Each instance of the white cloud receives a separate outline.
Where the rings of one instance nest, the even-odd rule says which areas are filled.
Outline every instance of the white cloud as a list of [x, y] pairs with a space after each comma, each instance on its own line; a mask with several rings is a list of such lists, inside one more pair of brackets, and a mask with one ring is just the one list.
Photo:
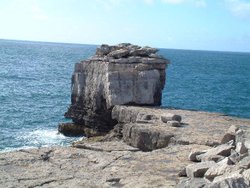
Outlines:
[[206, 4], [206, 0], [162, 0], [162, 2], [170, 4], [174, 4], [178, 5], [183, 4], [191, 4], [197, 7], [206, 7], [207, 3]]
[[229, 9], [232, 13], [235, 16], [245, 19], [250, 19], [250, 2], [245, 1], [241, 0], [225, 0], [225, 2]]

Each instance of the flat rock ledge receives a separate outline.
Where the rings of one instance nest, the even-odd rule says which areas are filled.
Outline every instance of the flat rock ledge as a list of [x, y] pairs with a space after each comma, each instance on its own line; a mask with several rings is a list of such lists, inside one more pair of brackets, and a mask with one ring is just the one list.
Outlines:
[[[249, 140], [250, 120], [234, 118], [220, 114], [182, 110], [175, 110], [147, 107], [115, 106], [112, 112], [112, 116], [120, 123], [108, 135], [89, 138], [73, 143], [71, 147], [56, 147], [22, 150], [4, 153], [0, 153], [0, 187], [121, 187], [210, 187], [228, 187], [228, 181], [232, 187], [244, 187], [249, 186]], [[139, 136], [143, 134], [148, 135], [146, 138]], [[162, 143], [166, 144], [164, 147]]]
[[[103, 45], [96, 49], [96, 54], [88, 59], [75, 64], [75, 69], [72, 76], [71, 104], [68, 110], [65, 114], [65, 117], [72, 119], [72, 123], [67, 125], [61, 124], [59, 126], [59, 131], [66, 135], [79, 136], [77, 135], [93, 136], [100, 134], [106, 133], [112, 129], [118, 123], [111, 116], [112, 108], [116, 105], [120, 105], [124, 104], [144, 106], [159, 106], [161, 103], [162, 89], [164, 88], [166, 75], [165, 71], [169, 61], [161, 56], [157, 54], [157, 49], [149, 47], [142, 47], [128, 43], [122, 43], [115, 46]], [[93, 130], [85, 132], [85, 128]], [[72, 125], [72, 130], [70, 133], [70, 125]]]

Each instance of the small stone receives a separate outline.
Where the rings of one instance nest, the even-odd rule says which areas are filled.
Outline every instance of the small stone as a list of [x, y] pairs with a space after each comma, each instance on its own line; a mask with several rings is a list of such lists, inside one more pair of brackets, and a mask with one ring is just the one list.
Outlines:
[[162, 115], [161, 118], [162, 122], [167, 123], [169, 121], [176, 121], [181, 122], [181, 118], [182, 119], [180, 115], [173, 114], [169, 113]]
[[111, 50], [110, 46], [109, 46], [105, 44], [101, 45], [98, 49], [97, 47], [96, 54], [96, 55], [103, 56], [108, 54], [108, 52], [109, 54]]
[[236, 133], [239, 129], [239, 127], [234, 125], [232, 125], [228, 130], [224, 136], [223, 137], [221, 141], [221, 144], [224, 144], [232, 140], [235, 142], [235, 139]]
[[183, 168], [183, 169], [179, 171], [178, 176], [181, 177], [186, 177], [187, 176], [186, 172], [186, 168]]
[[244, 143], [240, 142], [239, 141], [236, 145], [236, 152], [240, 154], [243, 154], [248, 152], [248, 150], [245, 145]]
[[168, 126], [175, 127], [181, 127], [181, 126], [180, 122], [176, 121], [168, 121], [167, 124]]
[[186, 168], [186, 172], [188, 177], [190, 178], [199, 177], [203, 177], [206, 172], [208, 169], [216, 164], [214, 161], [207, 161], [209, 162], [204, 162], [193, 164], [188, 165]]
[[250, 167], [250, 156], [248, 156], [240, 160], [238, 164], [237, 165], [239, 169], [249, 169]]
[[231, 152], [230, 157], [229, 155], [230, 160], [234, 162], [234, 164], [238, 163], [240, 160], [241, 159], [239, 154], [234, 150], [232, 148]]
[[130, 51], [130, 55], [133, 56], [135, 56], [148, 57], [150, 54], [155, 53], [158, 51], [157, 49], [148, 47], [144, 47], [142, 48], [137, 49], [133, 49]]
[[191, 161], [195, 162], [199, 162], [201, 161], [197, 159], [197, 156], [205, 153], [205, 151], [191, 151], [191, 153], [189, 155], [188, 159]]
[[159, 119], [158, 117], [152, 114], [148, 114], [140, 113], [137, 115], [136, 122], [139, 123], [153, 123], [157, 121], [157, 119]]
[[108, 55], [108, 56], [113, 57], [118, 59], [119, 58], [126, 57], [129, 53], [130, 52], [126, 49], [117, 49], [119, 50], [111, 51]]

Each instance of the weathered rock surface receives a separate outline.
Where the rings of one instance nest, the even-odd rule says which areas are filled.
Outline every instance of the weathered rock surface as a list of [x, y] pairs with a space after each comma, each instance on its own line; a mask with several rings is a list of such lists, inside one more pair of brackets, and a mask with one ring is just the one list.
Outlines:
[[207, 162], [203, 162], [195, 164], [191, 164], [186, 167], [186, 169], [187, 177], [191, 178], [198, 177], [203, 177], [206, 172], [210, 167], [215, 165], [216, 163], [213, 161], [209, 161]]
[[[248, 150], [247, 144], [250, 140], [248, 135], [249, 131], [249, 127], [247, 128], [244, 126], [240, 128], [236, 126], [231, 126], [224, 136], [223, 135], [222, 144], [218, 146], [205, 151], [200, 151], [200, 156], [198, 150], [191, 152], [189, 156], [189, 160], [194, 161], [205, 161], [215, 156], [222, 156], [222, 160], [218, 157], [218, 161], [214, 160], [213, 163], [215, 164], [208, 164], [209, 161], [205, 162], [191, 164], [186, 167], [186, 171], [187, 177], [191, 178], [191, 179], [180, 181], [178, 185], [187, 187], [192, 186], [194, 181], [198, 181], [194, 178], [198, 177], [202, 178], [207, 181], [202, 185], [203, 187], [220, 188], [224, 187], [229, 188], [240, 187], [244, 188], [246, 187], [250, 187], [249, 174], [250, 164], [250, 160]], [[204, 182], [203, 180], [199, 181]], [[229, 141], [226, 143], [224, 142]]]
[[0, 153], [0, 187], [71, 187], [101, 187], [123, 187], [127, 188], [134, 187], [174, 187], [179, 178], [176, 174], [181, 168], [181, 166], [189, 163], [185, 156], [191, 151], [192, 147], [197, 147], [204, 150], [208, 146], [192, 145], [178, 145], [157, 150], [150, 152], [142, 152], [134, 149], [121, 142], [97, 142], [95, 143], [85, 143], [84, 148], [77, 144], [79, 148], [63, 147], [24, 150], [5, 153]]
[[[180, 110], [172, 110], [153, 107], [139, 107], [135, 106], [115, 105], [112, 111], [112, 118], [116, 120], [121, 126], [123, 140], [132, 146], [137, 147], [143, 150], [152, 150], [167, 146], [170, 144], [199, 144], [211, 146], [219, 145], [223, 136], [232, 123], [238, 124], [237, 120], [218, 114]], [[234, 146], [226, 144], [224, 145], [212, 150], [209, 155], [228, 155]], [[180, 123], [180, 127], [169, 126], [168, 123], [174, 120], [183, 120]], [[240, 124], [244, 125], [249, 125], [249, 122], [240, 121]], [[204, 155], [203, 158], [207, 158], [208, 155]]]
[[249, 182], [246, 181], [246, 180], [241, 173], [241, 171], [235, 171], [237, 172], [228, 173], [221, 176], [216, 177], [212, 183], [207, 187], [211, 188], [243, 188], [249, 188]]
[[[134, 123], [134, 124], [148, 126], [149, 130], [153, 127], [161, 128], [175, 136], [171, 138], [169, 146], [148, 152], [143, 152], [137, 148], [129, 146], [121, 140], [117, 141], [103, 142], [98, 142], [94, 140], [113, 139], [109, 137], [92, 138], [74, 143], [72, 147], [60, 147], [33, 149], [10, 152], [4, 153], [0, 153], [0, 187], [104, 187], [176, 187], [179, 180], [183, 180], [183, 187], [202, 187], [207, 181], [202, 178], [188, 180], [177, 175], [185, 167], [192, 163], [187, 157], [191, 151], [209, 151], [211, 143], [219, 143], [224, 134], [231, 124], [238, 124], [244, 127], [250, 127], [250, 120], [246, 120], [223, 116], [219, 114], [181, 110], [172, 110], [152, 108], [118, 106], [114, 108], [113, 114], [120, 123], [112, 134], [120, 133], [119, 138], [123, 138], [122, 131], [124, 125]], [[182, 127], [171, 127], [162, 122], [161, 118], [165, 113], [177, 114], [182, 117]], [[243, 179], [246, 180], [249, 176], [247, 156], [238, 163], [237, 170], [241, 169], [241, 175], [239, 179], [233, 180], [232, 185], [242, 185], [238, 183]], [[154, 123], [137, 123], [137, 112], [144, 115], [146, 118], [148, 113], [150, 118], [143, 119], [152, 119]], [[225, 176], [224, 179], [217, 179], [216, 185], [223, 185], [222, 181], [227, 182], [229, 176]]]
[[[97, 48], [96, 55], [89, 59], [76, 64], [72, 79], [72, 85], [71, 104], [68, 110], [65, 114], [66, 118], [71, 118], [76, 125], [91, 128], [96, 132], [105, 133], [112, 129], [117, 122], [111, 119], [111, 111], [114, 105], [125, 104], [156, 106], [161, 104], [161, 98], [162, 90], [165, 84], [165, 70], [169, 61], [155, 54], [157, 49], [146, 47], [141, 47], [127, 43], [123, 43], [116, 46], [103, 45]], [[61, 126], [60, 132], [65, 133]]]
[[78, 125], [73, 123], [63, 123], [58, 125], [58, 131], [60, 132], [64, 132], [62, 133], [66, 136], [87, 136], [85, 137], [98, 136], [105, 134], [103, 133], [90, 128], [83, 126]]

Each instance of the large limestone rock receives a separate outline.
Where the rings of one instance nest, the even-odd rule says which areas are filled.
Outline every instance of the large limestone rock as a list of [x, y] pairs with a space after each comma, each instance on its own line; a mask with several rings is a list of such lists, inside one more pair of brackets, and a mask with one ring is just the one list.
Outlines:
[[[99, 48], [97, 48], [96, 55], [89, 59], [76, 64], [72, 79], [72, 85], [71, 104], [68, 110], [65, 114], [66, 118], [71, 118], [75, 124], [91, 128], [100, 132], [106, 132], [113, 128], [116, 123], [111, 117], [111, 111], [114, 105], [125, 104], [130, 104], [143, 106], [155, 106], [161, 104], [161, 96], [165, 81], [165, 69], [169, 61], [156, 54], [157, 49], [146, 47], [141, 47], [125, 43], [114, 46], [103, 45]], [[65, 130], [61, 129], [59, 130], [62, 132]]]

